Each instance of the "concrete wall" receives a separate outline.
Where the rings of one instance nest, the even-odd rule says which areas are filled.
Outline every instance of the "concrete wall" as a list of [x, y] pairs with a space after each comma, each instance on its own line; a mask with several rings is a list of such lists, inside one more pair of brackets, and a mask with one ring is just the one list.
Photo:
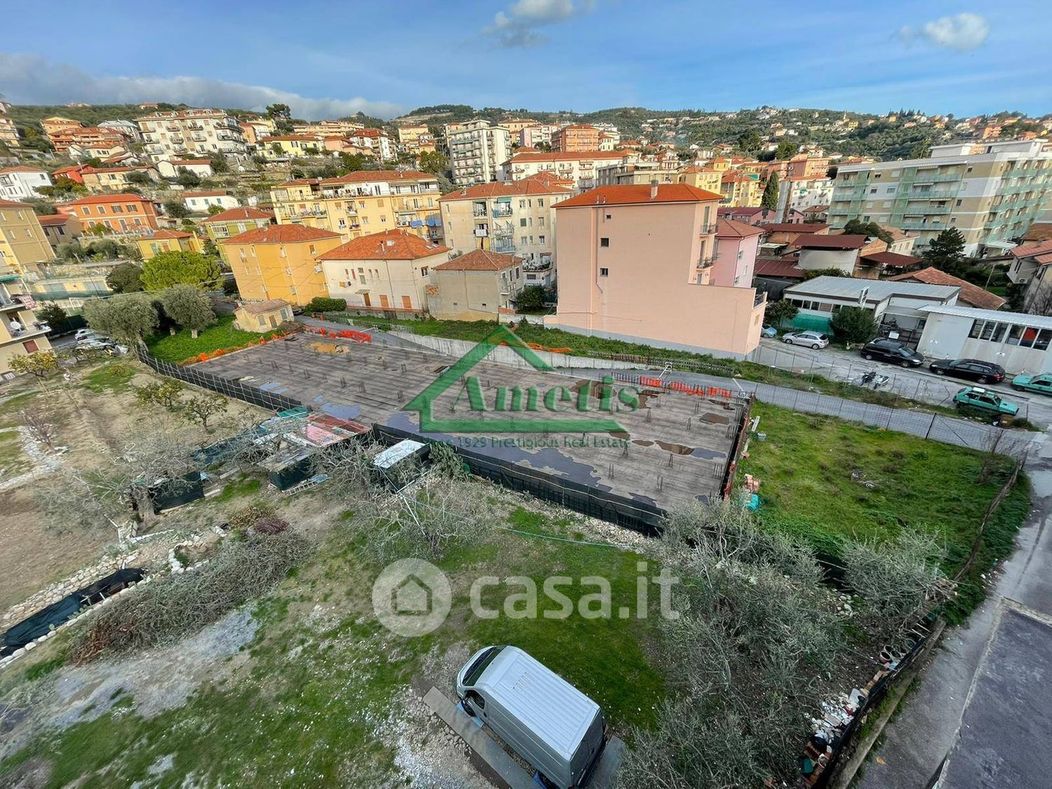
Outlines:
[[[545, 324], [588, 335], [623, 338], [655, 345], [745, 355], [758, 345], [764, 306], [754, 305], [755, 291], [750, 287], [726, 287], [699, 284], [698, 262], [702, 251], [703, 203], [671, 204], [607, 205], [559, 209], [559, 234], [557, 241], [560, 292], [557, 315], [548, 319]], [[607, 247], [602, 245], [602, 238], [610, 239]], [[712, 235], [704, 236], [711, 243]]]
[[1033, 373], [1052, 371], [1052, 351], [1033, 348], [1024, 348], [1009, 344], [1005, 341], [997, 342], [968, 337], [974, 320], [964, 316], [929, 314], [917, 350], [927, 356], [940, 359], [953, 358], [971, 358], [995, 363], [1004, 367], [1009, 374], [1026, 372]]

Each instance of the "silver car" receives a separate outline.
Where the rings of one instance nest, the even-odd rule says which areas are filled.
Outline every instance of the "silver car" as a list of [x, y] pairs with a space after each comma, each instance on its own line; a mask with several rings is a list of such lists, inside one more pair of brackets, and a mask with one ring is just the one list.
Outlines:
[[803, 331], [799, 332], [792, 332], [784, 334], [782, 339], [785, 344], [805, 346], [814, 349], [819, 349], [827, 347], [830, 341], [828, 336], [822, 333], [815, 331]]

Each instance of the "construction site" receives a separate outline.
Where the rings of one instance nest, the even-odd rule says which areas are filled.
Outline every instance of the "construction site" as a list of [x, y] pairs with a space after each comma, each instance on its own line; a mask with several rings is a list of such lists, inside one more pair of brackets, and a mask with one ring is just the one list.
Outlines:
[[[484, 345], [469, 363], [428, 350], [301, 334], [197, 364], [193, 369], [301, 403], [317, 412], [371, 426], [379, 437], [389, 443], [406, 438], [451, 443], [474, 473], [603, 519], [649, 532], [666, 510], [690, 499], [707, 500], [721, 497], [730, 487], [741, 436], [748, 419], [749, 401], [724, 390], [695, 390], [656, 378], [621, 377], [602, 381], [565, 374], [549, 369], [522, 369], [486, 361]], [[426, 391], [430, 392], [423, 430], [418, 399]], [[523, 400], [512, 408], [514, 396]]]

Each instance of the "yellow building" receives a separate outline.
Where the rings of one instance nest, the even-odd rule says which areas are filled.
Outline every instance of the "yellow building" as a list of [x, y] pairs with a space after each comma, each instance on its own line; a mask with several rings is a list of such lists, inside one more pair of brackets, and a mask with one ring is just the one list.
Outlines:
[[236, 280], [241, 298], [246, 301], [268, 301], [274, 299], [283, 299], [294, 305], [305, 305], [314, 298], [327, 296], [325, 276], [316, 257], [341, 245], [342, 239], [337, 233], [301, 225], [272, 225], [253, 229], [220, 242], [224, 258], [230, 266]]
[[723, 196], [722, 204], [737, 207], [759, 207], [762, 197], [763, 189], [758, 175], [748, 173], [736, 170], [722, 172], [720, 192]]
[[52, 260], [54, 255], [47, 238], [32, 208], [25, 204], [12, 201], [0, 200], [0, 273], [8, 266], [21, 274], [36, 264]]
[[221, 256], [223, 253], [223, 248], [220, 242], [250, 230], [271, 225], [274, 221], [273, 213], [250, 207], [240, 207], [227, 210], [203, 219], [200, 222], [210, 240], [219, 246]]
[[50, 328], [38, 320], [35, 311], [36, 304], [17, 274], [0, 272], [0, 380], [12, 377], [10, 362], [14, 357], [27, 355], [39, 351], [48, 351], [51, 347], [47, 334]]
[[166, 252], [203, 252], [204, 245], [201, 239], [191, 233], [166, 229], [156, 230], [151, 236], [138, 239], [136, 242], [144, 261], [152, 258], [156, 255]]
[[391, 229], [403, 228], [433, 242], [442, 241], [442, 229], [439, 211], [440, 192], [437, 179], [433, 174], [414, 171], [360, 171], [329, 179], [301, 179], [292, 181], [270, 190], [278, 224], [297, 224], [338, 233], [344, 241]]
[[694, 166], [685, 169], [679, 175], [679, 182], [688, 184], [697, 188], [707, 191], [718, 193], [721, 191], [722, 176], [723, 172], [714, 168]]
[[118, 166], [97, 168], [91, 167], [85, 167], [80, 171], [84, 186], [92, 193], [121, 192], [137, 185], [128, 178], [133, 173], [142, 173], [155, 182], [160, 182], [160, 176], [155, 168], [149, 167]]
[[257, 152], [266, 160], [296, 158], [324, 154], [326, 148], [324, 138], [319, 135], [309, 134], [290, 134], [265, 137], [258, 140], [257, 145]]

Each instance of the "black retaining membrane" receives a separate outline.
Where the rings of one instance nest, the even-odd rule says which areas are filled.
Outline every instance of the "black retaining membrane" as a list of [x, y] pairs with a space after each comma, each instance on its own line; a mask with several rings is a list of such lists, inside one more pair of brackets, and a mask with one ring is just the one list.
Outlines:
[[0, 658], [6, 657], [75, 616], [82, 610], [93, 605], [142, 580], [144, 573], [141, 569], [130, 568], [119, 570], [104, 578], [80, 589], [13, 626], [4, 633], [0, 646]]

